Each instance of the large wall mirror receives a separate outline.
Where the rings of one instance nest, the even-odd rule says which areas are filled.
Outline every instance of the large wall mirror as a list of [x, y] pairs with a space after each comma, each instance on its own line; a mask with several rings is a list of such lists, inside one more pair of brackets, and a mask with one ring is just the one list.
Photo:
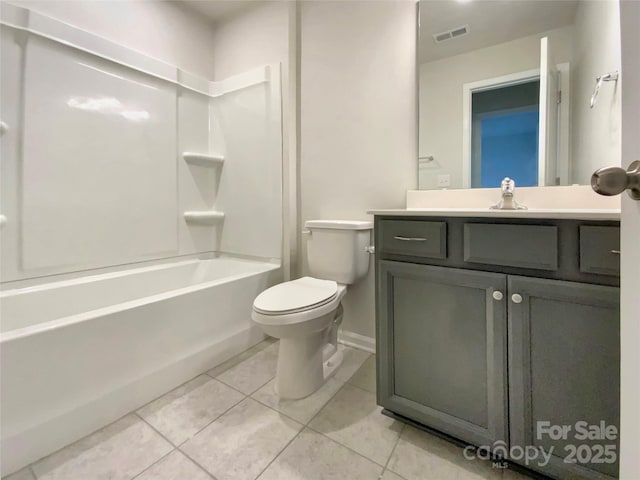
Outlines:
[[603, 165], [620, 164], [620, 63], [620, 22], [618, 0], [420, 0], [419, 7], [418, 72], [419, 76], [419, 148], [418, 173], [420, 189], [499, 187], [503, 177], [512, 177], [518, 186], [539, 186], [588, 184], [592, 172]]

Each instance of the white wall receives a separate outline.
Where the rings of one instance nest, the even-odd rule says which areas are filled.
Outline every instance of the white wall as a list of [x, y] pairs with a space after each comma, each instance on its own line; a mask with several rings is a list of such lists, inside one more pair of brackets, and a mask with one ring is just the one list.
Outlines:
[[576, 15], [575, 30], [575, 60], [572, 75], [572, 154], [574, 167], [572, 173], [572, 183], [588, 184], [592, 174], [596, 169], [606, 165], [621, 165], [621, 91], [620, 84], [624, 78], [616, 84], [612, 82], [602, 84], [595, 108], [591, 109], [589, 103], [593, 90], [596, 76], [621, 69], [619, 5], [617, 1], [607, 0], [585, 0], [580, 2]]
[[209, 79], [213, 79], [213, 27], [211, 23], [179, 2], [150, 0], [138, 1], [92, 0], [75, 1], [55, 0], [23, 0], [14, 2], [19, 6], [32, 9], [120, 44]]
[[[284, 200], [283, 259], [285, 275], [289, 274], [291, 254], [295, 255], [295, 243], [290, 240], [296, 233], [297, 229], [291, 221], [291, 214], [296, 210], [296, 151], [289, 146], [292, 140], [295, 146], [296, 131], [290, 125], [295, 113], [295, 96], [291, 98], [291, 92], [296, 86], [295, 78], [291, 83], [290, 67], [295, 48], [296, 36], [291, 34], [291, 23], [295, 21], [295, 4], [287, 1], [266, 1], [240, 14], [216, 23], [213, 45], [214, 67], [215, 79], [222, 79], [267, 64], [280, 64], [281, 70], [282, 92], [282, 158], [283, 190], [281, 194]], [[260, 161], [261, 157], [257, 155], [253, 160]], [[253, 241], [260, 241], [259, 233]]]
[[[300, 185], [302, 221], [309, 219], [371, 219], [365, 212], [373, 208], [404, 208], [406, 190], [416, 188], [416, 157], [417, 153], [416, 122], [416, 5], [412, 2], [333, 2], [309, 1], [300, 3], [301, 55], [301, 136]], [[345, 311], [343, 330], [374, 338], [375, 313], [373, 260], [367, 279], [350, 288], [344, 301]], [[306, 258], [303, 239], [302, 258]]]
[[214, 71], [215, 79], [219, 80], [251, 69], [261, 65], [277, 63], [287, 64], [289, 43], [288, 28], [289, 2], [268, 1], [239, 15], [216, 23], [211, 52], [214, 58]]
[[572, 57], [573, 28], [568, 26], [455, 56], [420, 65], [419, 80], [420, 84], [419, 135], [419, 157], [433, 156], [435, 160], [428, 168], [421, 169], [419, 183], [421, 189], [437, 189], [437, 175], [448, 174], [452, 177], [450, 188], [462, 188], [462, 102], [463, 84], [539, 68], [540, 64], [540, 38], [548, 35], [556, 63], [570, 62]]

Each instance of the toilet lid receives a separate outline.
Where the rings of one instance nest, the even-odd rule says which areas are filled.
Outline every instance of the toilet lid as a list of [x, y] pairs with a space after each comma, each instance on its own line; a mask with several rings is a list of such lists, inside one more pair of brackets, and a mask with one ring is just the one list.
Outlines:
[[331, 301], [337, 295], [337, 283], [334, 281], [317, 279], [310, 277], [304, 277], [299, 279], [282, 283], [266, 290], [259, 295], [254, 302], [254, 309], [261, 312], [278, 313], [305, 310]]

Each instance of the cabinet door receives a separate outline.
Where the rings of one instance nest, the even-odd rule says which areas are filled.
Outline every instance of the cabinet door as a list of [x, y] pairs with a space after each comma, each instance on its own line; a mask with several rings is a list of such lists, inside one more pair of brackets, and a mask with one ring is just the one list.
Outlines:
[[377, 337], [378, 341], [378, 402], [387, 409], [470, 443], [487, 445], [496, 440], [506, 440], [506, 275], [387, 261], [380, 261], [378, 273]]
[[[619, 288], [521, 277], [509, 276], [509, 397], [511, 446], [531, 446], [552, 453], [549, 464], [543, 467], [536, 461], [530, 462], [529, 467], [563, 478], [600, 479], [617, 478], [618, 457], [620, 357]], [[603, 425], [612, 426], [616, 431], [615, 439], [594, 440], [581, 438], [584, 425], [595, 425], [601, 430]], [[568, 460], [575, 459], [577, 463], [565, 463], [566, 456]], [[555, 434], [548, 429], [554, 426]]]

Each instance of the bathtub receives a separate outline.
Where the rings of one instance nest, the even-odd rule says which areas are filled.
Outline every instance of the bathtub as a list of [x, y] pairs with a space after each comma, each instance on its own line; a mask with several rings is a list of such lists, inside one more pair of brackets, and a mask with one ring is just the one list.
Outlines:
[[2, 367], [0, 384], [2, 475], [12, 472], [111, 422], [263, 339], [262, 331], [251, 324], [250, 315], [253, 300], [258, 293], [280, 280], [281, 272], [279, 264], [223, 257], [208, 259], [194, 259], [4, 290], [0, 294], [0, 360]]

